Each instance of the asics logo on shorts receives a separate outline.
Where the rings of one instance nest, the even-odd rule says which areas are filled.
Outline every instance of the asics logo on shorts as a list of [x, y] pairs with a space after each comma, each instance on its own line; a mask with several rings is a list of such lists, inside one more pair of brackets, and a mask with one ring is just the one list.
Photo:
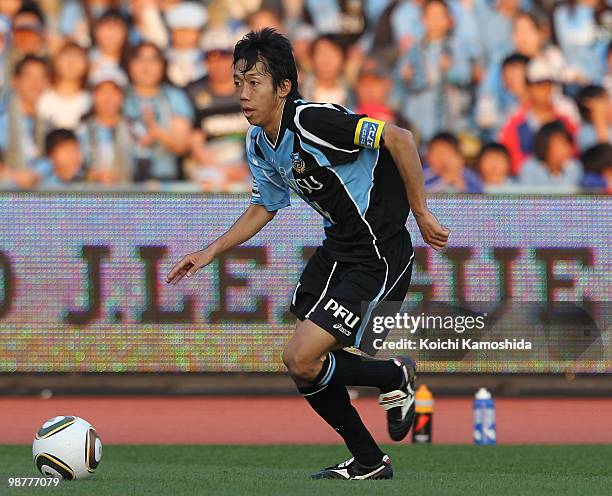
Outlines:
[[345, 324], [350, 328], [353, 329], [355, 325], [360, 321], [360, 317], [347, 309], [341, 305], [332, 298], [331, 297], [324, 307], [324, 310], [332, 312], [333, 316], [339, 319], [343, 319]]
[[351, 336], [351, 332], [345, 328], [344, 327], [342, 324], [338, 323], [337, 323], [333, 325], [333, 328], [338, 330], [344, 334], [345, 335], [350, 337]]

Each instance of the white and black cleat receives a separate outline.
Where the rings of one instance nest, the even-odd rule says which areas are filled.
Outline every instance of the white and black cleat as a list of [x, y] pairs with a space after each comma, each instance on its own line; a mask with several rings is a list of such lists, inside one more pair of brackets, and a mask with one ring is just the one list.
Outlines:
[[388, 455], [384, 455], [380, 463], [373, 466], [366, 466], [358, 462], [353, 458], [334, 466], [323, 469], [311, 476], [312, 479], [329, 479], [352, 480], [370, 480], [393, 479], [393, 470], [390, 459]]
[[401, 356], [393, 359], [394, 363], [402, 370], [403, 376], [402, 386], [396, 390], [380, 394], [379, 399], [379, 404], [387, 411], [388, 431], [392, 440], [396, 441], [400, 441], [404, 439], [410, 430], [413, 424], [415, 416], [415, 393], [414, 382], [416, 375], [416, 364], [412, 358], [405, 356]]

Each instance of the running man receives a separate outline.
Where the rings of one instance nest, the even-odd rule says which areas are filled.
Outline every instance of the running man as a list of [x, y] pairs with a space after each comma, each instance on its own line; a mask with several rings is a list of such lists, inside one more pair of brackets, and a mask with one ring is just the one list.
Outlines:
[[347, 352], [346, 347], [365, 348], [367, 323], [375, 305], [383, 301], [402, 301], [408, 291], [414, 254], [406, 223], [410, 208], [426, 243], [438, 251], [446, 248], [449, 232], [427, 208], [421, 164], [411, 133], [397, 126], [356, 114], [338, 105], [303, 101], [298, 92], [297, 71], [290, 42], [276, 31], [267, 28], [248, 34], [236, 44], [233, 57], [234, 79], [243, 112], [250, 125], [246, 141], [248, 160], [253, 177], [251, 204], [229, 230], [206, 248], [183, 257], [168, 273], [166, 283], [177, 284], [184, 276], [190, 277], [221, 253], [250, 239], [275, 217], [277, 210], [289, 206], [291, 189], [324, 217], [326, 238], [309, 261], [297, 284], [290, 308], [298, 319], [295, 333], [284, 349], [283, 360], [300, 393], [317, 413], [340, 434], [353, 456], [347, 461], [322, 470], [311, 477], [319, 479], [390, 479], [394, 475], [390, 460], [380, 449], [351, 404], [346, 386], [371, 386], [380, 388], [379, 402], [387, 412], [388, 431], [392, 439], [398, 441], [406, 436], [413, 423], [415, 363], [408, 357], [379, 360]]

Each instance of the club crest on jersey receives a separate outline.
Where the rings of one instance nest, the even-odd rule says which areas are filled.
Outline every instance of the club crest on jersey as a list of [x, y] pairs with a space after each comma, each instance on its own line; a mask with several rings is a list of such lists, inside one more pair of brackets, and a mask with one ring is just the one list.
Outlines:
[[306, 169], [306, 166], [304, 161], [301, 157], [299, 153], [300, 152], [294, 152], [290, 154], [293, 171], [294, 170], [296, 173], [300, 174], [304, 173]]

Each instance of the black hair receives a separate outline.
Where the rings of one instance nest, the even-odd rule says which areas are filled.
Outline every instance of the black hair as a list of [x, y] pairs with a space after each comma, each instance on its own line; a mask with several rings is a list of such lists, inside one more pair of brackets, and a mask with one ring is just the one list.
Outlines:
[[607, 93], [605, 89], [601, 86], [593, 84], [591, 84], [581, 88], [576, 96], [576, 103], [582, 120], [590, 123], [592, 119], [590, 110], [587, 105], [587, 100], [604, 96], [605, 97]]
[[41, 9], [36, 2], [24, 2], [21, 8], [15, 13], [14, 18], [20, 15], [25, 14], [31, 14], [35, 16], [39, 22], [41, 27], [45, 28], [45, 17]]
[[603, 173], [604, 170], [612, 168], [612, 145], [609, 143], [599, 143], [583, 151], [580, 156], [580, 159], [584, 167], [585, 171], [599, 174]]
[[250, 70], [259, 62], [263, 64], [267, 72], [272, 78], [273, 83], [276, 88], [280, 88], [284, 80], [289, 80], [291, 84], [290, 96], [299, 98], [297, 74], [297, 69], [290, 40], [272, 28], [265, 28], [259, 31], [252, 31], [246, 34], [235, 46], [233, 56], [233, 67], [241, 60], [245, 60], [246, 65], [241, 72], [244, 73]]
[[571, 135], [564, 124], [560, 120], [555, 120], [543, 125], [534, 137], [534, 143], [533, 147], [535, 156], [541, 161], [545, 161], [552, 137], [559, 134], [566, 138], [569, 142], [573, 144], [573, 140]]
[[31, 54], [28, 54], [16, 63], [14, 70], [14, 76], [19, 77], [25, 68], [28, 64], [33, 63], [42, 65], [47, 73], [49, 73], [49, 67], [46, 59], [42, 57]]
[[116, 8], [110, 8], [105, 11], [102, 14], [97, 20], [96, 25], [98, 25], [103, 22], [111, 20], [114, 21], [118, 21], [122, 23], [127, 29], [129, 26], [129, 22], [128, 18], [124, 15], [120, 9]]
[[72, 130], [66, 129], [54, 129], [47, 134], [45, 138], [45, 149], [46, 155], [50, 155], [57, 146], [67, 141], [78, 142], [76, 134]]
[[450, 145], [460, 154], [460, 148], [459, 141], [456, 136], [452, 133], [447, 131], [442, 132], [438, 133], [432, 137], [429, 143], [429, 147], [438, 142], [446, 143]]
[[524, 55], [515, 52], [504, 58], [502, 64], [502, 69], [509, 65], [516, 64], [521, 64], [526, 66], [530, 62], [530, 58]]
[[497, 153], [502, 154], [510, 163], [511, 159], [508, 149], [502, 144], [497, 142], [490, 142], [483, 146], [479, 152], [476, 161], [479, 167], [481, 161], [485, 154], [490, 153]]

